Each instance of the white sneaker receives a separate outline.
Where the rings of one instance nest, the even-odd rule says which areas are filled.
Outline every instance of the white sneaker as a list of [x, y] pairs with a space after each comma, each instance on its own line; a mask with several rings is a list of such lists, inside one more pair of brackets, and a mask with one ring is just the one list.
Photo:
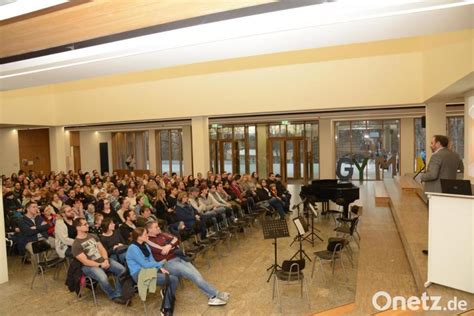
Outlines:
[[226, 302], [229, 300], [230, 294], [227, 292], [219, 292], [217, 295], [218, 298]]
[[215, 306], [225, 305], [227, 302], [221, 299], [216, 296], [211, 298], [210, 298], [208, 302], [208, 305]]

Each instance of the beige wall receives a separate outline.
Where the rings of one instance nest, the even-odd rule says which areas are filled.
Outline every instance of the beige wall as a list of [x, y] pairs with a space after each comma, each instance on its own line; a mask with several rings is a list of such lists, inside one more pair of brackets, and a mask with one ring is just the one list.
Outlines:
[[[311, 110], [321, 108], [336, 108], [356, 106], [374, 106], [386, 104], [404, 104], [422, 101], [421, 86], [421, 55], [417, 53], [377, 56], [362, 58], [244, 70], [159, 80], [147, 80], [132, 82], [124, 75], [121, 85], [111, 84], [116, 78], [89, 81], [58, 85], [56, 92], [56, 104], [57, 124], [67, 124], [73, 117], [76, 124], [147, 119], [167, 119], [188, 117], [283, 111]], [[345, 93], [340, 93], [340, 86], [344, 87]], [[67, 104], [68, 111], [61, 110]]]
[[414, 122], [414, 118], [402, 118], [400, 121], [400, 175], [411, 174], [414, 172], [415, 147]]
[[19, 152], [18, 133], [16, 129], [10, 128], [4, 128], [0, 130], [0, 148], [2, 149], [2, 153], [0, 156], [0, 174], [4, 174], [9, 176], [13, 173], [17, 173], [20, 168], [19, 163]]
[[[56, 124], [55, 112], [56, 110], [54, 97], [55, 93], [54, 86], [46, 86], [44, 87], [39, 87], [24, 89], [2, 92], [0, 92], [0, 99], [1, 123], [6, 124], [51, 126]], [[67, 105], [60, 110], [67, 112]]]
[[110, 132], [81, 131], [80, 134], [81, 162], [81, 166], [82, 170], [90, 172], [95, 169], [100, 172], [100, 149], [99, 143], [104, 142], [108, 142], [109, 166], [110, 171], [112, 171], [114, 167], [113, 165], [112, 152], [112, 136]]
[[422, 41], [423, 57], [423, 98], [427, 100], [462, 78], [474, 71], [474, 29], [456, 32], [439, 34], [424, 37]]

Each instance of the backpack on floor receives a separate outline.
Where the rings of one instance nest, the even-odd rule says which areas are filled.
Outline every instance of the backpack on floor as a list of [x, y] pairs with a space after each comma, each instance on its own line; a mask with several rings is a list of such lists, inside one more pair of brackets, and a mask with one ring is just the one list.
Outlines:
[[164, 311], [165, 309], [165, 302], [167, 295], [170, 295], [170, 311], [172, 315], [174, 311], [175, 300], [175, 296], [171, 293], [170, 285], [170, 281], [169, 274], [167, 273], [163, 275], [165, 275], [165, 285], [163, 298], [161, 306], [161, 311]]
[[128, 301], [132, 299], [135, 293], [134, 282], [132, 278], [129, 274], [124, 274], [120, 279], [120, 281], [122, 289], [122, 299], [126, 301]]

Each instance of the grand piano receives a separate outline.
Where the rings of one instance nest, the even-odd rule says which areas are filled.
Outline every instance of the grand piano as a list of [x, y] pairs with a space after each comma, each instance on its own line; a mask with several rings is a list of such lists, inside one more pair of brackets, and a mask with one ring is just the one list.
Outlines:
[[332, 179], [327, 179], [323, 180], [313, 180], [311, 184], [302, 187], [300, 195], [302, 198], [306, 198], [315, 202], [323, 202], [323, 212], [328, 209], [329, 200], [331, 200], [335, 203], [343, 207], [343, 217], [348, 219], [349, 208], [349, 204], [359, 199], [359, 187], [356, 186], [349, 182], [338, 182], [338, 180]]

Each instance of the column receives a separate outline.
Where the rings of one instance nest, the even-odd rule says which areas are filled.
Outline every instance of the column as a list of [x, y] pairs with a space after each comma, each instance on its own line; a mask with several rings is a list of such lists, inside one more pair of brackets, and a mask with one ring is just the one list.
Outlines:
[[446, 103], [431, 103], [426, 105], [425, 112], [426, 110], [426, 145], [427, 161], [428, 163], [432, 153], [431, 150], [430, 145], [433, 135], [446, 135]]
[[334, 126], [332, 119], [319, 119], [319, 140], [320, 164], [319, 168], [320, 172], [320, 179], [335, 179], [336, 177], [335, 145]]
[[149, 154], [148, 152], [149, 164], [149, 168], [150, 172], [152, 172], [156, 174], [157, 170], [156, 148], [156, 131], [152, 129], [148, 131], [148, 148]]
[[51, 162], [51, 170], [57, 172], [62, 171], [67, 172], [66, 160], [68, 155], [68, 151], [66, 151], [65, 135], [64, 126], [58, 127], [50, 127], [49, 130], [50, 152]]
[[70, 136], [70, 132], [69, 131], [65, 131], [64, 134], [64, 142], [66, 166], [66, 171], [73, 170], [74, 168], [74, 161], [73, 152], [71, 148]]
[[267, 165], [267, 138], [268, 140], [267, 134], [268, 130], [266, 124], [257, 125], [257, 167], [260, 180], [261, 179], [266, 179], [268, 174]]
[[196, 176], [198, 172], [201, 172], [205, 177], [207, 172], [210, 168], [210, 155], [209, 130], [209, 126], [208, 117], [201, 116], [199, 117], [192, 117], [192, 155], [193, 167], [194, 175]]
[[[3, 199], [0, 199], [0, 284], [8, 282], [8, 270], [7, 253], [5, 235], [4, 211], [3, 204]], [[2, 189], [3, 185], [0, 179], [0, 192], [3, 197], [3, 195]]]
[[183, 176], [193, 174], [193, 154], [192, 135], [191, 126], [183, 126], [182, 129], [182, 147], [183, 153], [182, 151], [183, 157]]
[[414, 118], [402, 118], [400, 122], [400, 175], [411, 174], [414, 172], [414, 164], [415, 158], [414, 145], [415, 141], [414, 128]]
[[1, 173], [9, 176], [13, 173], [17, 173], [19, 169], [23, 168], [27, 168], [27, 166], [20, 166], [19, 145], [18, 133], [17, 129], [11, 128], [2, 128], [0, 131], [0, 148], [3, 148], [2, 153], [0, 156], [0, 167]]
[[474, 89], [465, 94], [465, 99], [464, 122], [464, 166], [465, 170], [464, 174], [464, 178], [469, 180], [474, 181]]

